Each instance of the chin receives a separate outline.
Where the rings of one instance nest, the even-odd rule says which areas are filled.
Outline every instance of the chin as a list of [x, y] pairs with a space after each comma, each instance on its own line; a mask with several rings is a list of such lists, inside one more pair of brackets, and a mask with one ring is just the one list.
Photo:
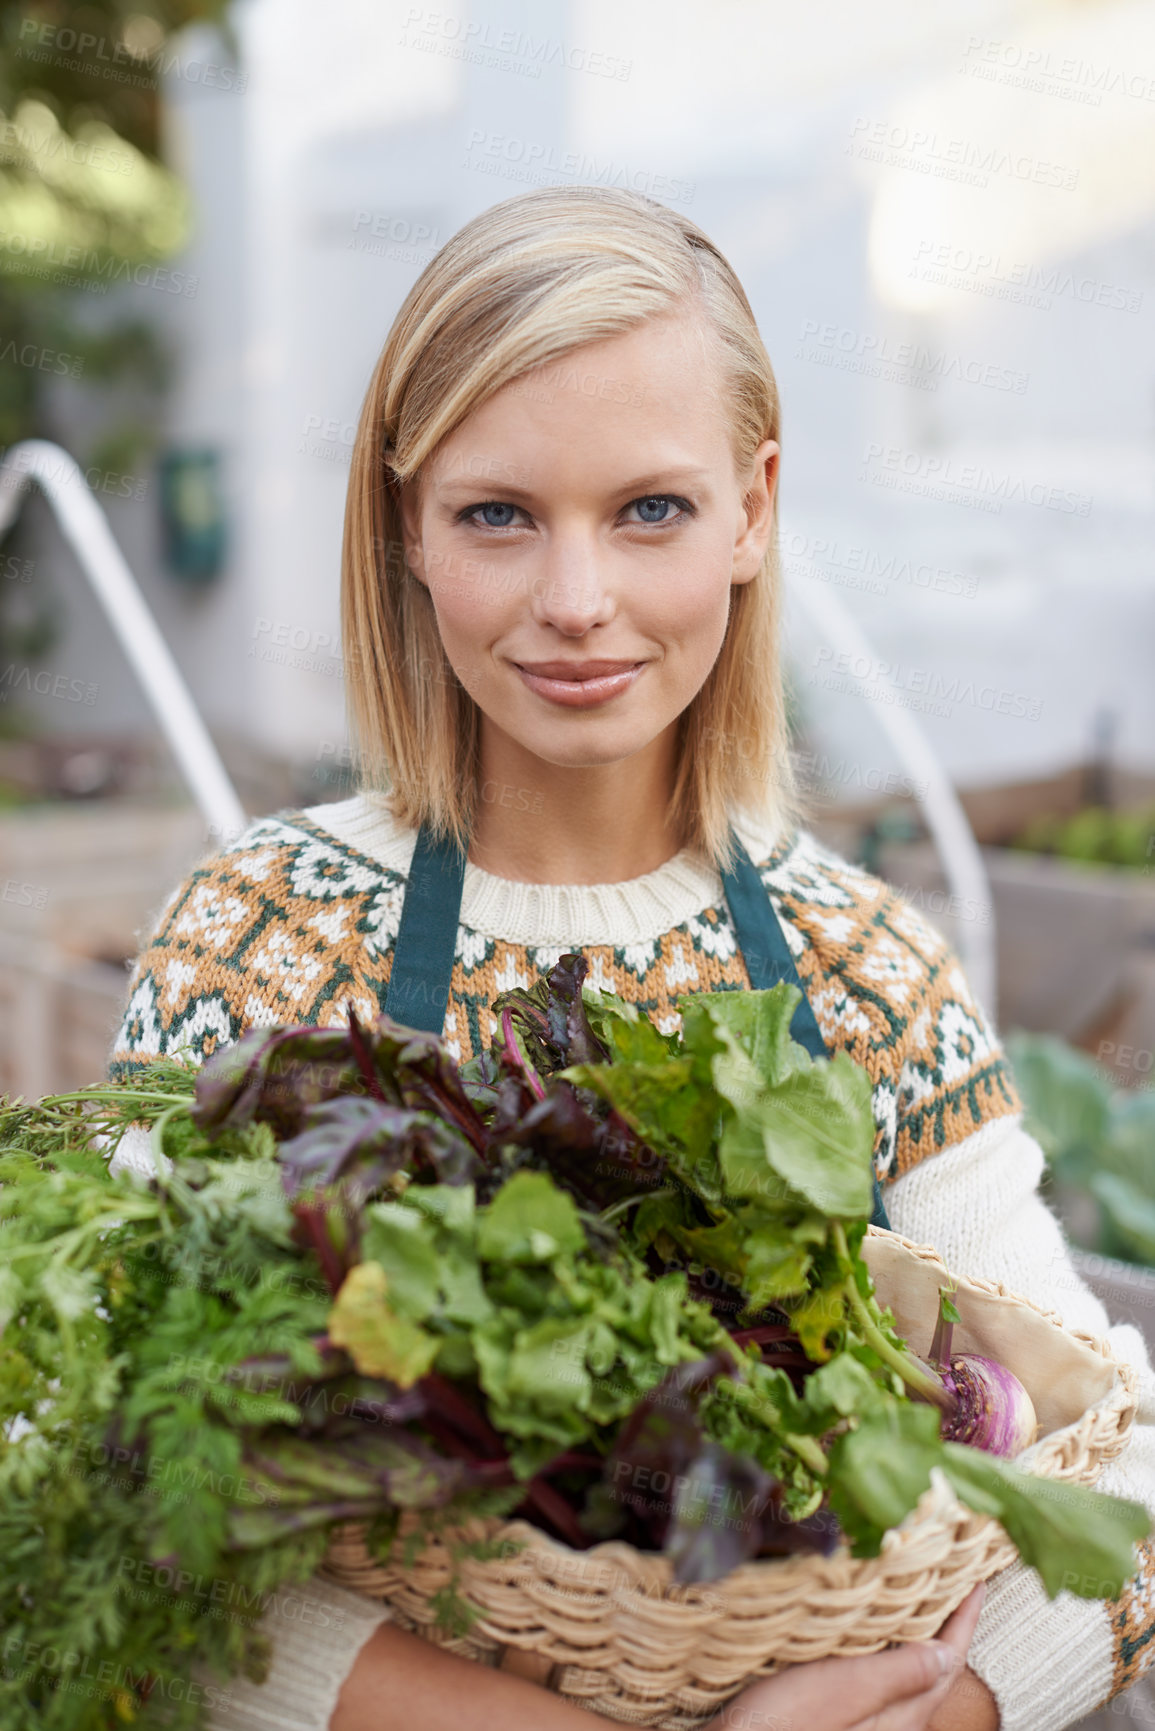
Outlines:
[[576, 720], [547, 728], [512, 727], [504, 729], [521, 749], [548, 764], [560, 769], [591, 769], [619, 763], [643, 751], [669, 725], [664, 722], [652, 727], [634, 725], [626, 727], [609, 715], [597, 719], [595, 733], [589, 717], [578, 712]]
[[629, 759], [642, 750], [648, 741], [641, 741], [634, 746], [618, 738], [602, 752], [591, 752], [588, 748], [578, 751], [566, 752], [560, 749], [554, 750], [543, 746], [540, 741], [518, 740], [522, 748], [542, 762], [559, 769], [583, 770], [610, 766]]

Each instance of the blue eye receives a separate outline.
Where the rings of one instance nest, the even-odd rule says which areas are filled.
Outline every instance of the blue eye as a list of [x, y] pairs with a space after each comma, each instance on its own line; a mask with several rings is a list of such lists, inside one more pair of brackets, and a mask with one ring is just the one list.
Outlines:
[[678, 507], [683, 514], [691, 513], [693, 508], [688, 501], [672, 495], [649, 495], [631, 502], [630, 508], [636, 506], [640, 512], [640, 521], [651, 524], [666, 524], [676, 520], [673, 516], [667, 515], [667, 508], [671, 506]]
[[470, 508], [466, 514], [467, 520], [474, 521], [477, 513], [497, 513], [497, 518], [486, 516], [483, 520], [485, 527], [500, 528], [509, 527], [517, 508], [507, 503], [489, 501]]
[[[656, 526], [664, 526], [676, 522], [681, 517], [695, 515], [695, 508], [688, 500], [676, 495], [648, 495], [630, 502], [626, 510], [637, 508], [640, 514], [634, 521]], [[458, 521], [497, 530], [511, 527], [520, 508], [502, 501], [485, 501], [466, 508], [458, 514]], [[670, 514], [672, 507], [676, 509], [676, 515]]]

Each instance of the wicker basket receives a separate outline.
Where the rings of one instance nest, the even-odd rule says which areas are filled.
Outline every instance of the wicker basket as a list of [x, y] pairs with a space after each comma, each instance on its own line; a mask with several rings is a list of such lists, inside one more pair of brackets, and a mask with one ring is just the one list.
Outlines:
[[[677, 1586], [666, 1558], [614, 1541], [576, 1552], [524, 1521], [474, 1521], [451, 1536], [508, 1542], [495, 1561], [452, 1560], [447, 1536], [426, 1545], [408, 1570], [397, 1561], [379, 1565], [366, 1552], [362, 1525], [349, 1525], [334, 1537], [323, 1573], [348, 1588], [388, 1602], [398, 1625], [475, 1660], [518, 1672], [609, 1718], [670, 1731], [694, 1731], [749, 1682], [785, 1663], [876, 1651], [893, 1641], [928, 1638], [976, 1584], [1011, 1563], [1017, 1554], [997, 1523], [962, 1506], [937, 1471], [930, 1488], [903, 1525], [887, 1535], [878, 1558], [855, 1561], [843, 1548], [827, 1558], [811, 1555], [751, 1562], [711, 1585]], [[1136, 1407], [1136, 1376], [1097, 1338], [1065, 1329], [1057, 1316], [991, 1282], [963, 1279], [954, 1298], [963, 1322], [956, 1326], [954, 1350], [985, 1352], [1011, 1368], [1029, 1389], [1040, 1419], [1039, 1440], [1019, 1460], [1033, 1472], [1069, 1482], [1091, 1483], [1124, 1446]], [[863, 1248], [881, 1303], [892, 1307], [898, 1329], [915, 1351], [928, 1352], [940, 1286], [954, 1280], [933, 1251], [872, 1227]], [[484, 1613], [465, 1638], [449, 1638], [437, 1626], [430, 1600], [458, 1572], [459, 1589]]]

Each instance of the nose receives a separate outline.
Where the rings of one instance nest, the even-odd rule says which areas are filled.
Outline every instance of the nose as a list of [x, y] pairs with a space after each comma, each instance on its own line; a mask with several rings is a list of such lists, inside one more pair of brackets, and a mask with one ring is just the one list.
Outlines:
[[595, 625], [608, 623], [614, 614], [615, 600], [603, 568], [604, 553], [598, 548], [593, 534], [574, 526], [555, 530], [544, 547], [541, 562], [531, 584], [532, 607], [535, 621], [553, 627], [564, 635], [581, 636]]

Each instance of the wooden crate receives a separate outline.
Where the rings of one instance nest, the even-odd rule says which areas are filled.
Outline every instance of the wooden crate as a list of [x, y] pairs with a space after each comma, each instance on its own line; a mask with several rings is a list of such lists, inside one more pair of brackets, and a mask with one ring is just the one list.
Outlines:
[[189, 807], [108, 801], [90, 804], [45, 804], [0, 814], [0, 1091], [30, 1099], [101, 1081], [126, 997], [128, 968], [150, 934], [165, 902], [197, 860], [210, 850], [200, 815]]
[[995, 921], [998, 959], [998, 1025], [1057, 1033], [1114, 1068], [1119, 1085], [1133, 1087], [1155, 1079], [1155, 968], [1155, 876], [1124, 868], [1079, 863], [1002, 848], [982, 849], [991, 889], [991, 908], [973, 911], [953, 904], [939, 858], [929, 842], [884, 847], [880, 857], [881, 872], [957, 946], [967, 919], [986, 915]]
[[[1047, 816], [1072, 817], [1098, 793], [1106, 793], [1115, 809], [1129, 809], [1155, 801], [1155, 776], [1113, 768], [1108, 772], [1097, 771], [1095, 765], [1081, 764], [1050, 777], [977, 788], [956, 788], [956, 793], [977, 841], [984, 846], [1006, 847], [1036, 818]], [[865, 801], [804, 799], [808, 825], [838, 851], [853, 854], [861, 834], [883, 816], [903, 809], [920, 828], [923, 822], [918, 804], [908, 796], [880, 797]]]
[[106, 1075], [107, 1055], [122, 1013], [125, 997], [126, 969], [70, 954], [46, 941], [0, 930], [0, 1092], [30, 1100], [98, 1082]]

